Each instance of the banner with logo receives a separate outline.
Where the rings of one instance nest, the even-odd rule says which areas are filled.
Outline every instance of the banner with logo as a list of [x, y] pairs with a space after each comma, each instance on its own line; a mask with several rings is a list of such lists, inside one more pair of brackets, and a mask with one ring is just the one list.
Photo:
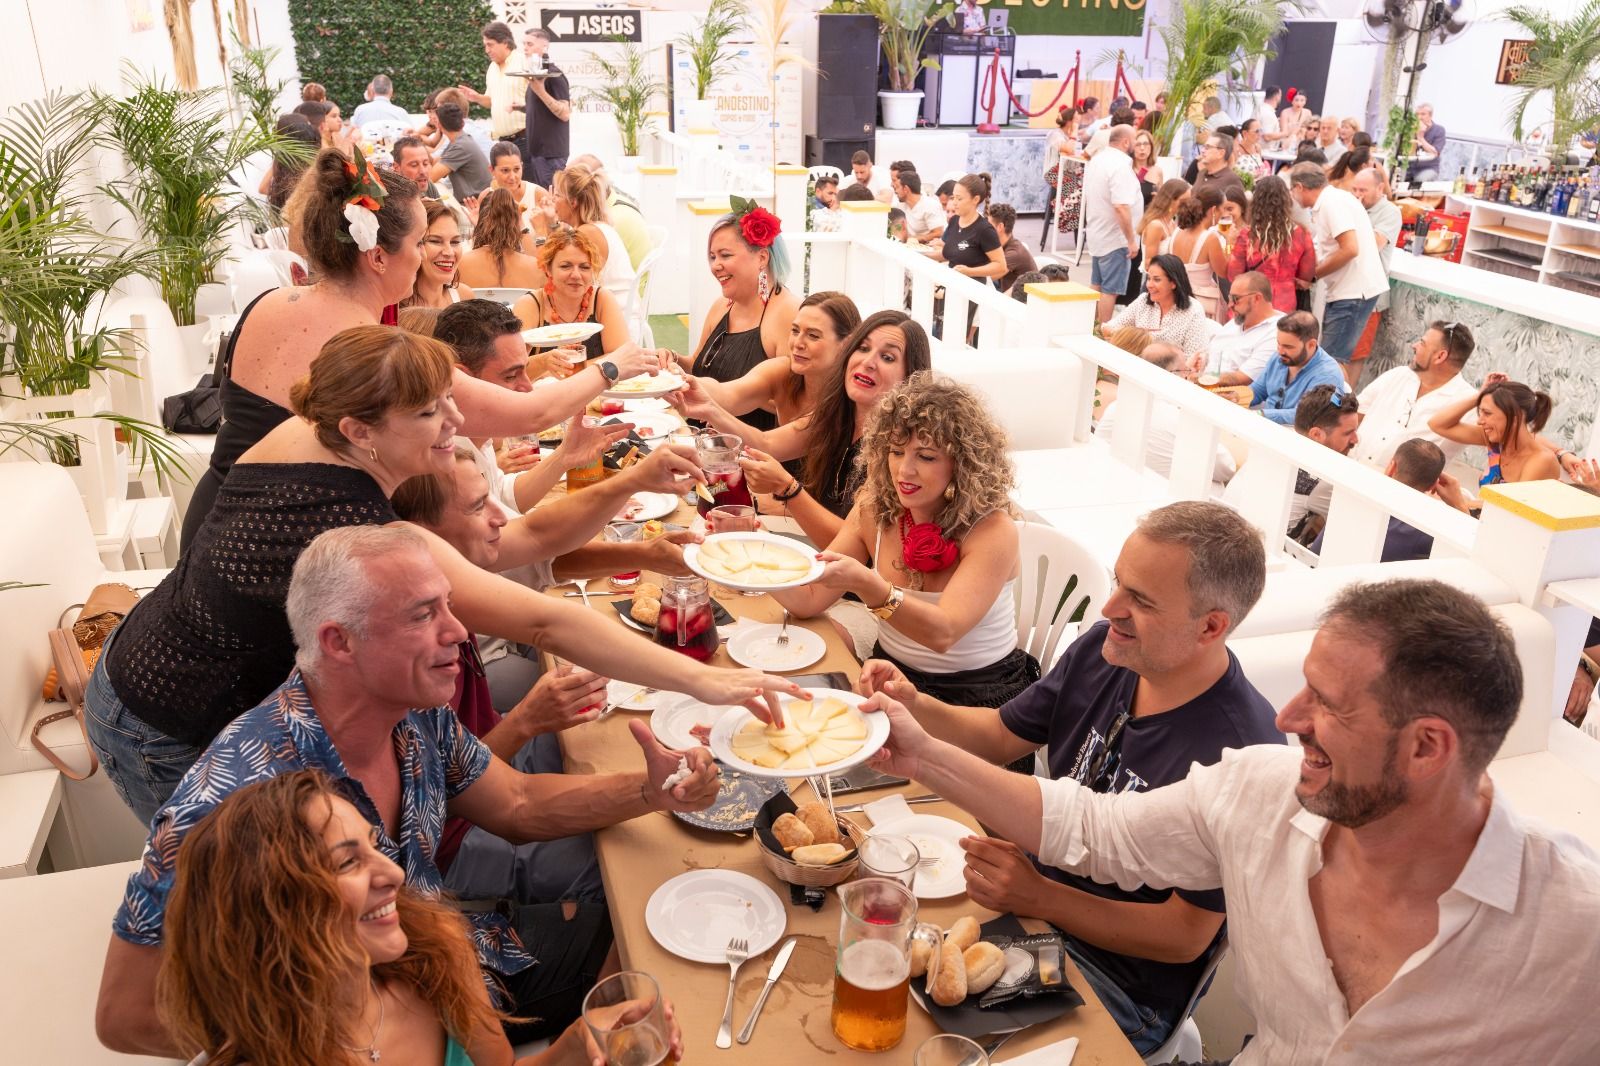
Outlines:
[[1006, 11], [1008, 28], [1019, 35], [1114, 36], [1138, 36], [1142, 34], [1147, 0], [977, 0], [985, 12]]
[[[802, 68], [793, 62], [780, 67], [773, 78], [764, 53], [749, 42], [730, 42], [731, 56], [727, 62], [728, 71], [715, 82], [706, 96], [712, 124], [719, 132], [723, 150], [735, 154], [740, 162], [764, 168], [776, 162], [800, 163], [803, 156], [803, 131], [801, 126]], [[691, 123], [689, 113], [696, 97], [693, 69], [687, 55], [674, 49], [671, 62], [673, 129], [682, 132], [701, 120], [698, 116]]]

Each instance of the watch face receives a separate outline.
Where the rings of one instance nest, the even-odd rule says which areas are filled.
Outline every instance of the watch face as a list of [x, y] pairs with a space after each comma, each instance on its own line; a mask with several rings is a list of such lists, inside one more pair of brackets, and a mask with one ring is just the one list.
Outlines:
[[599, 365], [603, 374], [609, 381], [613, 382], [617, 381], [619, 375], [619, 371], [616, 365], [610, 361], [602, 361]]

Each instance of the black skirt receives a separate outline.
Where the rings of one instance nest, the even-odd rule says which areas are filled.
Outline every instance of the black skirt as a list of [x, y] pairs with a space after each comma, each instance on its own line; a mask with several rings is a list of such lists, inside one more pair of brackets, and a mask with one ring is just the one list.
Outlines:
[[[1042, 677], [1039, 661], [1019, 647], [990, 666], [946, 673], [929, 673], [912, 668], [888, 655], [880, 644], [875, 644], [872, 656], [893, 663], [921, 693], [955, 706], [1000, 708]], [[1025, 774], [1033, 773], [1034, 755], [1028, 754], [1008, 765], [1006, 769]]]

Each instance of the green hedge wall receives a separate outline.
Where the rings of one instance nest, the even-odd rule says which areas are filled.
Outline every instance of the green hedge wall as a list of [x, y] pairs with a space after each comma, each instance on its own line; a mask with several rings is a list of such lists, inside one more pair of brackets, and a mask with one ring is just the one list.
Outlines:
[[364, 99], [366, 85], [375, 74], [387, 73], [395, 84], [394, 102], [410, 111], [418, 112], [428, 92], [465, 82], [482, 92], [486, 64], [479, 30], [495, 17], [487, 0], [289, 0], [289, 13], [301, 80], [321, 83], [346, 118]]

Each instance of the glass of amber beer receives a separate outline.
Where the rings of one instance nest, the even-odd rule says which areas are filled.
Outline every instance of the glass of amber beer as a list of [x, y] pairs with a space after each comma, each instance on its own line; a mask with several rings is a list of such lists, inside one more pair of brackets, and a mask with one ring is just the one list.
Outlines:
[[936, 974], [941, 934], [935, 926], [917, 923], [917, 899], [905, 885], [891, 879], [863, 878], [839, 887], [842, 910], [831, 1021], [836, 1035], [846, 1046], [862, 1051], [884, 1051], [895, 1047], [905, 1035], [911, 952], [914, 941], [921, 940], [931, 948], [929, 968]]

